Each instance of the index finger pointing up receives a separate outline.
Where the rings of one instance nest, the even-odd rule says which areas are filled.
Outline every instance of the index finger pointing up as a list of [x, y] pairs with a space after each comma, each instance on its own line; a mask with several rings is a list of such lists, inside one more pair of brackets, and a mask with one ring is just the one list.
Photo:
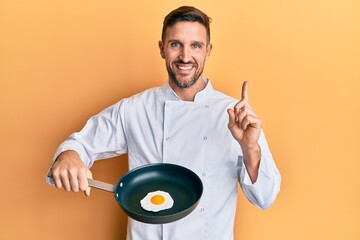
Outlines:
[[248, 90], [247, 92], [248, 85], [247, 81], [244, 81], [242, 87], [242, 99], [244, 99], [249, 100], [248, 95]]

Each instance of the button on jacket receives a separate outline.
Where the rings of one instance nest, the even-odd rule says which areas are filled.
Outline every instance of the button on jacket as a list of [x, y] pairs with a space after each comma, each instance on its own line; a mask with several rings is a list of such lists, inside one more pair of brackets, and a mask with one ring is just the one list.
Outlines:
[[[89, 119], [81, 131], [73, 134], [64, 142], [57, 149], [54, 159], [63, 151], [72, 149], [79, 153], [80, 157], [87, 167], [91, 167], [95, 160], [113, 157], [121, 154], [128, 153], [129, 168], [132, 169], [146, 164], [163, 162], [182, 165], [192, 170], [201, 178], [204, 188], [203, 194], [197, 207], [194, 211], [184, 218], [168, 224], [145, 224], [129, 218], [127, 240], [199, 240], [203, 239], [214, 240], [232, 240], [238, 190], [237, 185], [239, 183], [244, 194], [253, 204], [263, 209], [269, 207], [274, 201], [280, 189], [281, 177], [270, 152], [263, 131], [260, 135], [259, 142], [262, 153], [257, 181], [253, 185], [246, 171], [244, 164], [240, 145], [232, 136], [227, 126], [229, 117], [226, 110], [233, 107], [239, 101], [214, 90], [208, 78], [203, 80], [207, 82], [205, 89], [197, 93], [193, 102], [181, 101], [172, 90], [168, 83], [161, 87], [153, 88], [128, 98], [122, 100]], [[49, 178], [48, 183], [53, 184]]]

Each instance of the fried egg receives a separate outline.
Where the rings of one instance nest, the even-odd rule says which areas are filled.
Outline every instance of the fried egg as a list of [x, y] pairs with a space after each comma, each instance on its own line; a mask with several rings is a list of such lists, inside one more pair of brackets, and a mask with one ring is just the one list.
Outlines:
[[169, 209], [173, 206], [174, 202], [172, 198], [169, 193], [163, 191], [157, 190], [159, 191], [149, 192], [140, 202], [141, 206], [144, 210], [148, 211], [157, 212], [162, 210]]

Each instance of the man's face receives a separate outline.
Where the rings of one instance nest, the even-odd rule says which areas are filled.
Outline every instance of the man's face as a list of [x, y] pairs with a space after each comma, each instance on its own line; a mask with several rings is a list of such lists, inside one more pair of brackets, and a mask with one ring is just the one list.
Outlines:
[[163, 59], [165, 59], [167, 71], [168, 71], [169, 77], [176, 86], [182, 89], [192, 87], [202, 75], [205, 63], [209, 56], [211, 51], [212, 45], [207, 42], [207, 37], [206, 28], [201, 24], [197, 22], [184, 21], [182, 22], [178, 22], [166, 29], [166, 34], [164, 42], [159, 42], [160, 53]]

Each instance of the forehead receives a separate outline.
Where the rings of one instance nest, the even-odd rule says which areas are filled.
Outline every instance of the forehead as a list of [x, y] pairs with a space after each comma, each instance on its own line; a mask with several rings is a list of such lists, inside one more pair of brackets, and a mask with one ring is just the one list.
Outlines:
[[171, 26], [168, 26], [166, 30], [165, 41], [175, 40], [184, 41], [193, 41], [206, 42], [207, 35], [205, 26], [200, 23], [196, 22], [186, 21], [180, 21], [182, 22], [178, 22]]

